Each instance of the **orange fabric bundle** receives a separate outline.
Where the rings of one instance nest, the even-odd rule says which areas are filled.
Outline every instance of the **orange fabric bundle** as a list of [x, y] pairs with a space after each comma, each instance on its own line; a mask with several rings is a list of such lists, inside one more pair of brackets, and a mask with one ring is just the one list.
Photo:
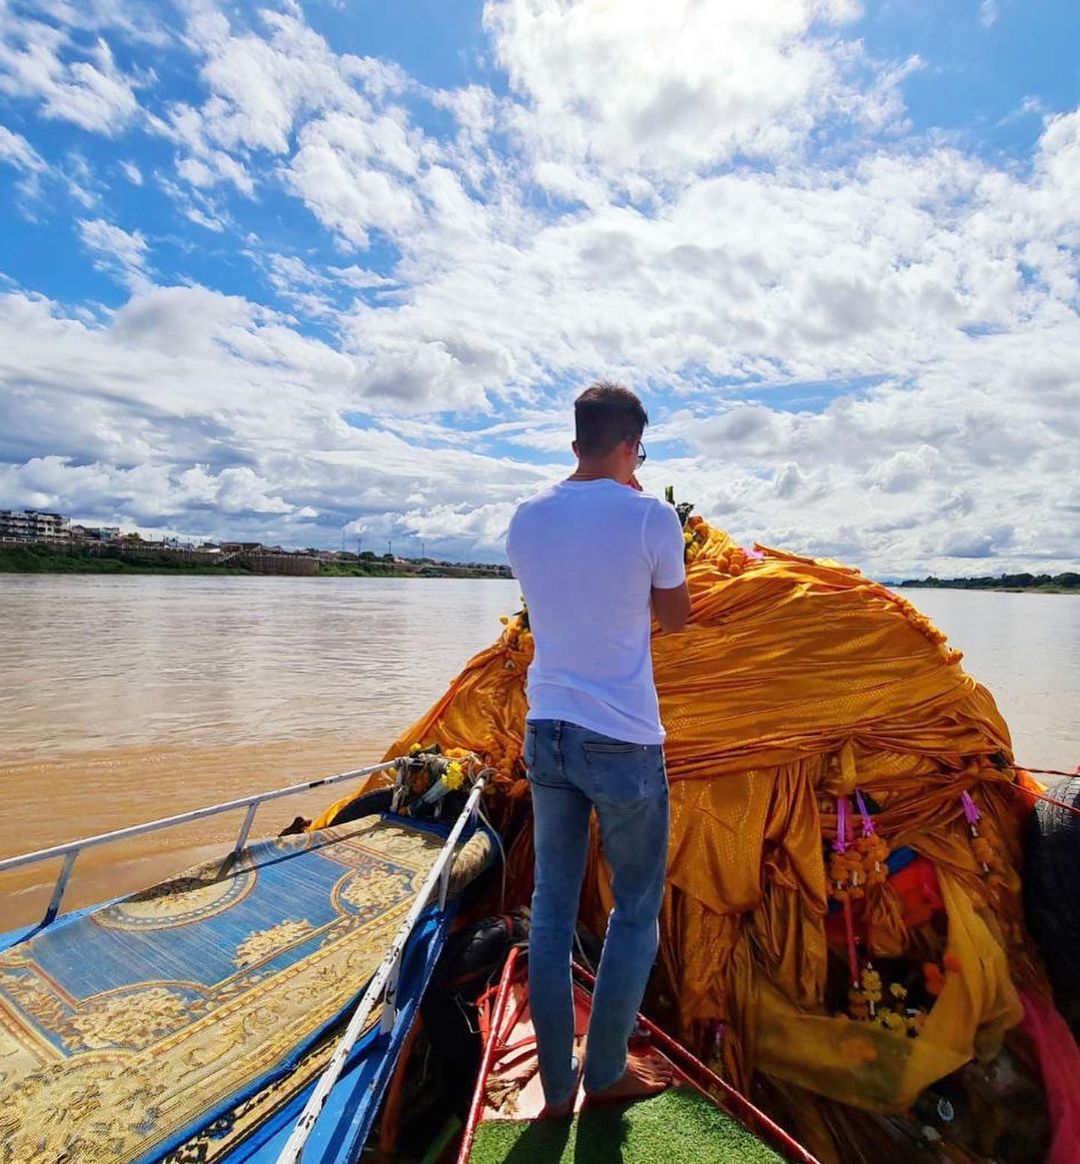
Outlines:
[[[1024, 935], [1019, 894], [1019, 828], [1027, 801], [1018, 795], [1008, 731], [989, 693], [959, 667], [960, 656], [910, 603], [850, 568], [768, 549], [740, 550], [725, 533], [691, 517], [688, 544], [691, 623], [681, 634], [653, 636], [654, 666], [664, 724], [672, 811], [668, 889], [662, 915], [659, 997], [682, 1039], [706, 1054], [719, 1024], [725, 1024], [724, 1059], [731, 1079], [745, 1089], [754, 1070], [869, 1110], [901, 1110], [928, 1085], [975, 1055], [993, 1055], [1004, 1032], [1023, 1017], [1016, 986], [1045, 991]], [[872, 803], [874, 828], [890, 849], [907, 845], [933, 866], [942, 908], [927, 908], [925, 896], [906, 896], [880, 877], [859, 898], [859, 954], [941, 968], [916, 1033], [846, 1016], [848, 961], [825, 918], [829, 900], [829, 847], [837, 835], [837, 800], [859, 790]], [[475, 749], [499, 770], [489, 798], [495, 823], [508, 827], [526, 809], [527, 784], [520, 758], [525, 712], [524, 682], [533, 644], [521, 618], [514, 618], [494, 646], [473, 658], [440, 702], [389, 747], [387, 757], [404, 753], [414, 741]], [[604, 866], [595, 837], [581, 919], [602, 934], [610, 901]], [[527, 829], [516, 838], [510, 856], [511, 890], [524, 899], [530, 890], [531, 848]], [[975, 848], [960, 796], [967, 791], [981, 814]], [[922, 903], [908, 919], [907, 901]]]

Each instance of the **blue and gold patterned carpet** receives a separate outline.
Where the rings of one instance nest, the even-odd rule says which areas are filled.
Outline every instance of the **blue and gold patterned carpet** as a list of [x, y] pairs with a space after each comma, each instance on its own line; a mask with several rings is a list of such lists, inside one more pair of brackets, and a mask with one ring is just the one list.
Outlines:
[[61, 922], [0, 955], [0, 1163], [37, 1161], [123, 1164], [160, 1158], [245, 1099], [288, 1074], [290, 1084], [302, 1085], [295, 1068], [321, 1059], [311, 1052], [321, 1034], [359, 994], [381, 960], [443, 844], [443, 837], [428, 829], [374, 817], [312, 833], [253, 844], [220, 878], [218, 861], [71, 921]]

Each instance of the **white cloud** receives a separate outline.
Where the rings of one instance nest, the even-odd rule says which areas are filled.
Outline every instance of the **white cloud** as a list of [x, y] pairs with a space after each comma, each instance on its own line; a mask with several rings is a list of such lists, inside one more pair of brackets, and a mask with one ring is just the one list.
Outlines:
[[404, 178], [417, 167], [414, 155], [404, 142], [401, 126], [387, 118], [371, 121], [334, 112], [302, 129], [298, 148], [287, 171], [289, 182], [322, 224], [362, 250], [368, 248], [371, 230], [381, 230], [398, 238], [421, 223], [417, 198]]
[[139, 231], [129, 232], [102, 219], [79, 220], [78, 226], [83, 244], [93, 253], [95, 267], [118, 278], [120, 282], [132, 289], [141, 289], [148, 285], [149, 274], [146, 262], [148, 243]]
[[125, 160], [119, 163], [119, 168], [127, 180], [133, 185], [140, 187], [144, 184], [144, 177], [139, 167], [134, 162]]
[[31, 173], [41, 173], [47, 169], [47, 165], [38, 153], [23, 136], [0, 124], [0, 159], [24, 171]]
[[[346, 425], [342, 414], [365, 409], [352, 361], [317, 341], [302, 338], [262, 307], [198, 287], [172, 287], [139, 292], [105, 325], [76, 321], [45, 299], [14, 293], [0, 298], [0, 504], [49, 506], [110, 522], [125, 514], [144, 528], [165, 527], [217, 536], [244, 533], [272, 543], [313, 545], [348, 519], [392, 523], [419, 504], [444, 505], [465, 516], [475, 507], [474, 489], [483, 488], [487, 503], [509, 505], [537, 474], [509, 463], [453, 447], [419, 451], [417, 438]], [[474, 548], [463, 517], [461, 534], [442, 544], [470, 555]], [[425, 517], [419, 510], [408, 520], [419, 529]], [[324, 514], [327, 526], [311, 525]]]
[[860, 65], [858, 44], [837, 42], [835, 32], [858, 15], [858, 5], [840, 0], [788, 0], [765, 5], [751, 0], [673, 0], [665, 5], [636, 0], [607, 5], [571, 3], [566, 0], [488, 0], [484, 20], [514, 90], [528, 101], [528, 113], [517, 122], [544, 157], [595, 161], [615, 182], [627, 170], [674, 177], [726, 161], [739, 154], [772, 159], [790, 153], [822, 119], [836, 111], [877, 124], [882, 120], [880, 104], [889, 94], [855, 86], [851, 77]]
[[118, 70], [109, 43], [101, 36], [91, 45], [81, 48], [71, 40], [65, 30], [41, 21], [19, 18], [9, 11], [0, 30], [0, 92], [10, 97], [40, 101], [42, 116], [67, 121], [89, 131], [114, 137], [133, 119], [138, 109], [135, 93], [136, 80]]
[[[0, 455], [6, 502], [75, 507], [76, 497], [149, 524], [303, 544], [332, 541], [347, 520], [373, 535], [447, 540], [463, 554], [493, 554], [515, 500], [568, 468], [569, 406], [575, 387], [603, 373], [640, 388], [655, 419], [644, 479], [657, 492], [670, 482], [741, 539], [848, 557], [878, 573], [948, 571], [985, 553], [1010, 564], [1074, 564], [1080, 555], [1076, 492], [1067, 473], [1080, 437], [1078, 256], [1080, 245], [1080, 110], [1047, 115], [1029, 166], [991, 162], [907, 131], [901, 86], [919, 60], [874, 61], [857, 38], [857, 5], [833, 0], [572, 4], [567, 0], [490, 0], [485, 17], [494, 52], [512, 81], [509, 96], [479, 83], [434, 93], [390, 63], [336, 53], [292, 4], [247, 26], [240, 15], [191, 4], [182, 47], [206, 91], [179, 103], [166, 93], [141, 124], [175, 150], [174, 168], [145, 165], [147, 198], [160, 187], [226, 263], [242, 255], [259, 269], [282, 312], [178, 278], [155, 287], [146, 234], [119, 229], [94, 209], [80, 226], [94, 260], [134, 290], [130, 301], [109, 317], [89, 305], [66, 310], [28, 293], [7, 296], [0, 319]], [[45, 34], [39, 73], [7, 73], [44, 103], [72, 81], [79, 51], [65, 30]], [[94, 201], [100, 186], [69, 159], [70, 179]], [[25, 139], [13, 135], [0, 149], [26, 169]], [[247, 199], [258, 202], [259, 237], [244, 222]], [[117, 65], [94, 50], [86, 60], [104, 76]]]
[[1000, 16], [997, 0], [981, 0], [979, 11], [979, 17], [980, 23], [984, 28], [988, 29], [994, 26], [997, 22]]

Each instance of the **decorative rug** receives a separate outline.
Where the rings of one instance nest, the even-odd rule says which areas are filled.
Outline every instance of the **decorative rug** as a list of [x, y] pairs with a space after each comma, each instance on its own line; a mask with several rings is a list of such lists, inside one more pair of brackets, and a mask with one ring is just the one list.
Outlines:
[[259, 842], [244, 850], [222, 876], [220, 859], [81, 917], [55, 924], [0, 955], [0, 1161], [131, 1164], [159, 1157], [304, 1061], [322, 1057], [304, 1054], [363, 988], [384, 956], [445, 840], [433, 829], [372, 817], [316, 832]]

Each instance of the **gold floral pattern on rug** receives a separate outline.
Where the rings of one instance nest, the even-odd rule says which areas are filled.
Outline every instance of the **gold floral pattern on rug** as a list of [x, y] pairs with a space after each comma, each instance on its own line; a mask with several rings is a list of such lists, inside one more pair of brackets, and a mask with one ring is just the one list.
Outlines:
[[412, 878], [408, 871], [386, 868], [362, 869], [347, 876], [339, 885], [338, 895], [342, 901], [355, 908], [362, 918], [377, 916], [409, 896], [412, 885]]
[[206, 1008], [200, 999], [192, 1000], [162, 987], [153, 987], [147, 990], [95, 997], [70, 1016], [64, 1026], [69, 1042], [87, 1050], [114, 1048], [142, 1049], [184, 1026]]
[[251, 933], [238, 947], [233, 960], [235, 965], [242, 969], [255, 964], [286, 948], [296, 944], [314, 932], [312, 924], [306, 920], [286, 920], [265, 930]]
[[0, 973], [0, 989], [22, 1007], [30, 1016], [47, 1026], [57, 1026], [66, 1022], [66, 1011], [52, 990], [34, 974]]
[[139, 1132], [155, 1102], [169, 1090], [167, 1080], [149, 1080], [129, 1073], [126, 1061], [110, 1064], [91, 1062], [81, 1066], [68, 1062], [49, 1065], [18, 1080], [5, 1094], [0, 1110], [0, 1164], [26, 1164], [30, 1161], [117, 1161], [128, 1158], [131, 1142], [138, 1142]]

